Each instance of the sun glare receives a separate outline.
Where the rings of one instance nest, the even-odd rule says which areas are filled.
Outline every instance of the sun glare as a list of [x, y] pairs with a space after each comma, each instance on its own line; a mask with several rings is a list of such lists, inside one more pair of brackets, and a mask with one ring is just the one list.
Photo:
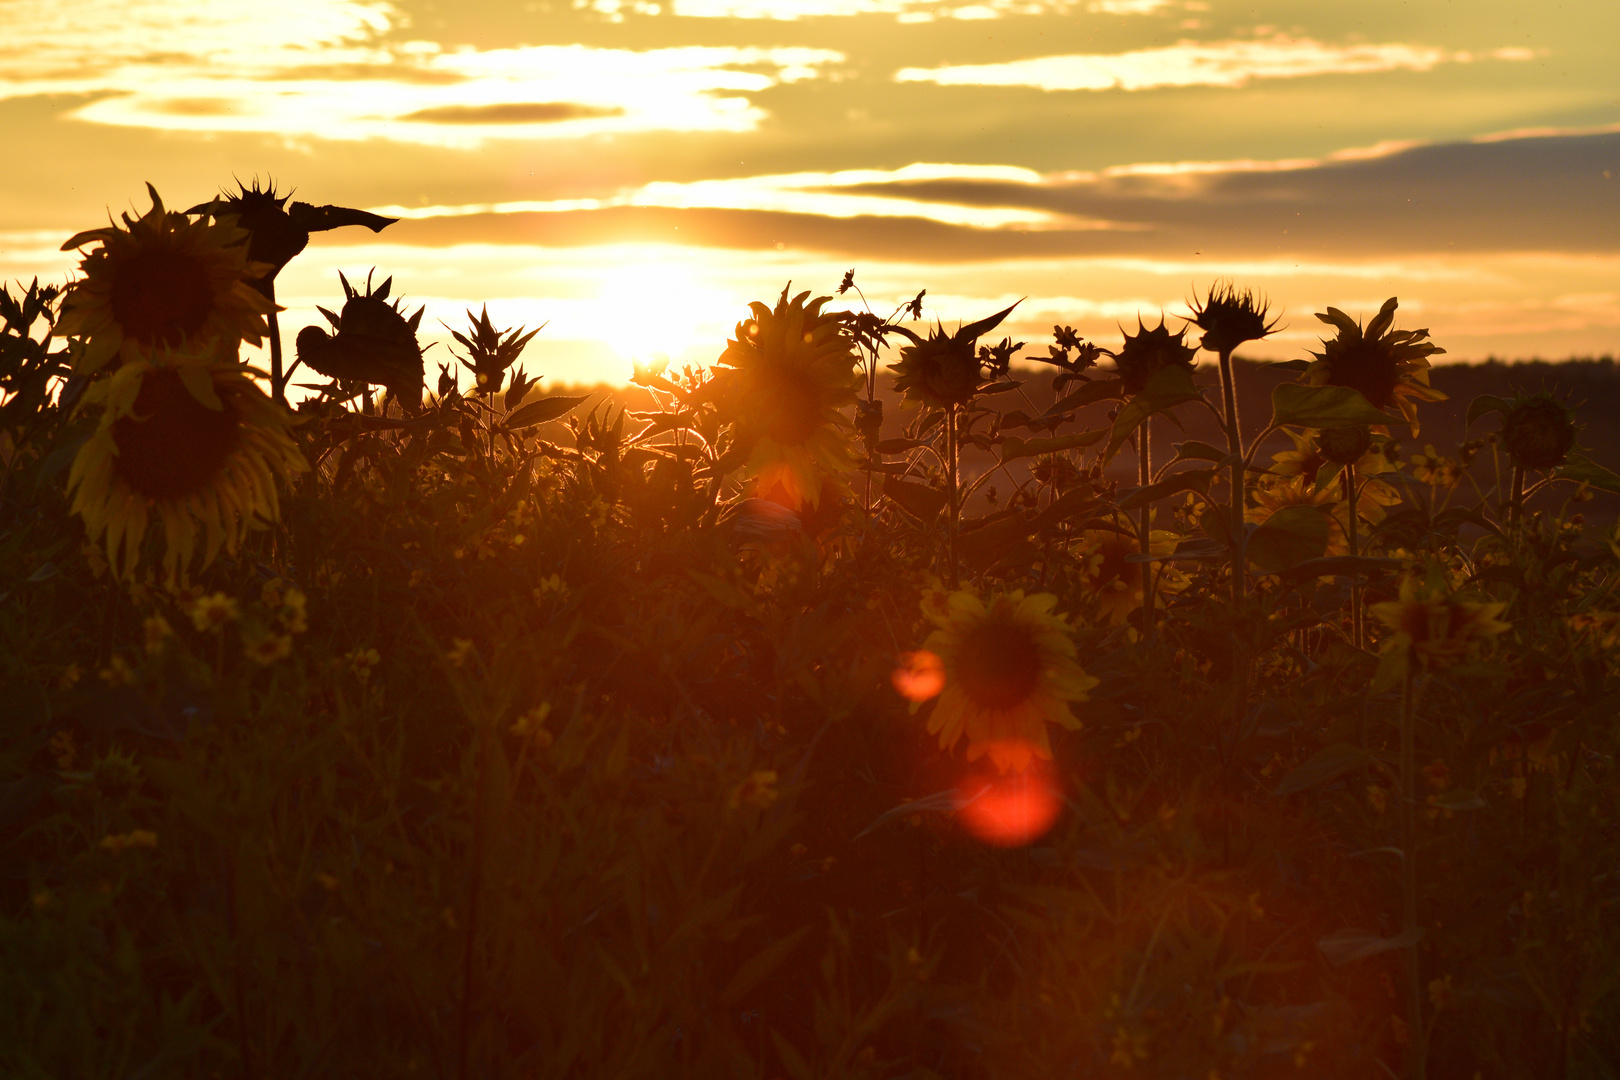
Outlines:
[[692, 360], [685, 354], [707, 341], [717, 356], [728, 328], [720, 327], [715, 317], [741, 305], [719, 291], [696, 283], [692, 259], [665, 258], [634, 263], [608, 272], [602, 280], [596, 301], [601, 338], [619, 355], [630, 362], [654, 360]]

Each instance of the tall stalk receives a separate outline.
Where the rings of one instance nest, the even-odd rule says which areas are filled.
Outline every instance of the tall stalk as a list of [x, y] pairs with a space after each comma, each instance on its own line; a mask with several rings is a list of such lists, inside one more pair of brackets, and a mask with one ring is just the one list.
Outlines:
[[287, 379], [283, 372], [283, 354], [277, 313], [274, 307], [274, 290], [272, 284], [268, 298], [272, 301], [272, 309], [268, 314], [268, 322], [272, 395], [277, 404], [288, 405], [285, 393]]
[[[1351, 463], [1344, 466], [1343, 485], [1347, 494], [1348, 506], [1346, 530], [1349, 556], [1355, 557], [1359, 555], [1357, 485], [1355, 466]], [[1365, 637], [1362, 606], [1362, 586], [1352, 577], [1351, 595], [1352, 621], [1352, 641], [1355, 648], [1360, 649], [1365, 646]]]
[[1407, 1080], [1423, 1080], [1426, 1070], [1426, 1034], [1423, 1021], [1422, 992], [1418, 945], [1416, 938], [1418, 931], [1416, 862], [1415, 728], [1414, 681], [1410, 668], [1403, 678], [1400, 718], [1400, 802], [1402, 845], [1402, 935], [1409, 939], [1404, 951], [1407, 988], [1407, 1059], [1404, 1071]]
[[1246, 563], [1244, 517], [1246, 502], [1244, 453], [1239, 422], [1231, 348], [1218, 352], [1223, 398], [1223, 414], [1229, 454], [1234, 457], [1231, 467], [1230, 500], [1229, 514], [1232, 543], [1232, 575], [1231, 594], [1234, 605], [1240, 603], [1246, 593]]
[[[1154, 600], [1155, 576], [1153, 563], [1147, 557], [1151, 555], [1151, 505], [1145, 502], [1139, 509], [1139, 546], [1144, 559], [1141, 566], [1143, 636], [1149, 641], [1153, 640], [1155, 623]], [[1151, 417], [1144, 420], [1139, 430], [1139, 482], [1144, 487], [1152, 483], [1150, 435]]]
[[958, 406], [953, 403], [946, 406], [945, 419], [947, 448], [946, 461], [948, 502], [948, 563], [946, 579], [948, 587], [953, 590], [958, 587], [958, 536], [960, 509], [958, 480], [959, 468], [959, 452], [957, 432]]

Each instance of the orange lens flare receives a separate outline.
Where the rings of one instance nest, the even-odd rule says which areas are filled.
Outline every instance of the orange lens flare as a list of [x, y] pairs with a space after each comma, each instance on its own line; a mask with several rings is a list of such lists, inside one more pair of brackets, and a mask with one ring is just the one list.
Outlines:
[[891, 677], [893, 686], [901, 696], [914, 703], [920, 703], [934, 698], [942, 691], [945, 681], [944, 664], [938, 656], [927, 650], [919, 650], [902, 654], [901, 665], [894, 670]]
[[1004, 774], [987, 766], [965, 778], [957, 787], [960, 804], [958, 819], [966, 830], [977, 839], [992, 846], [1017, 847], [1029, 844], [1046, 834], [1056, 821], [1063, 800], [1050, 761], [1030, 754], [1026, 768]]

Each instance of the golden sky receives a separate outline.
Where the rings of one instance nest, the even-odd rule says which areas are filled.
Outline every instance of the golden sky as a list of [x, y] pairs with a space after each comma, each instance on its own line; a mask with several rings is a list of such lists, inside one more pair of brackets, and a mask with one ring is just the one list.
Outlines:
[[1042, 354], [1055, 322], [1116, 346], [1119, 325], [1187, 311], [1185, 300], [1223, 274], [1267, 292], [1286, 327], [1259, 352], [1298, 357], [1319, 338], [1314, 312], [1330, 304], [1364, 316], [1398, 294], [1403, 327], [1427, 326], [1454, 359], [1620, 353], [1620, 4], [1368, 0], [1240, 3], [1217, 0], [405, 0], [0, 0], [0, 120], [9, 162], [0, 177], [0, 278], [63, 280], [75, 263], [60, 242], [122, 210], [145, 210], [144, 181], [182, 208], [240, 180], [271, 179], [304, 201], [369, 208], [404, 218], [378, 237], [358, 228], [320, 234], [277, 282], [287, 339], [340, 297], [336, 273], [394, 275], [394, 294], [427, 306], [423, 336], [437, 340], [485, 300], [496, 323], [546, 324], [527, 355], [555, 383], [627, 378], [634, 358], [712, 361], [750, 299], [773, 298], [785, 284], [830, 293], [848, 268], [881, 315], [926, 287], [926, 317], [970, 321], [1027, 296], [1006, 329]]

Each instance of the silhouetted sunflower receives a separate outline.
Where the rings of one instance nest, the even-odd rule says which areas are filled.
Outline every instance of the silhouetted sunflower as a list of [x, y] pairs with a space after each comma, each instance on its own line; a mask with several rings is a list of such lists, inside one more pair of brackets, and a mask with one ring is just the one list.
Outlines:
[[104, 536], [108, 559], [115, 572], [130, 573], [137, 567], [149, 522], [155, 517], [162, 526], [165, 544], [162, 566], [171, 579], [188, 571], [202, 533], [204, 567], [213, 560], [222, 546], [233, 553], [248, 527], [277, 519], [279, 508], [275, 478], [307, 469], [306, 462], [288, 433], [290, 416], [253, 383], [252, 370], [223, 354], [197, 351], [126, 363], [85, 391], [84, 404], [103, 408], [98, 428], [79, 451], [68, 478], [73, 512], [80, 514], [92, 542]]
[[1201, 308], [1196, 301], [1190, 304], [1193, 310], [1192, 323], [1204, 331], [1200, 346], [1209, 351], [1228, 354], [1243, 343], [1262, 339], [1273, 332], [1277, 324], [1276, 320], [1267, 323], [1268, 305], [1264, 297], [1259, 297], [1251, 290], [1239, 291], [1232, 282], [1217, 281], [1211, 288]]
[[335, 335], [315, 326], [306, 327], [296, 336], [297, 359], [328, 378], [385, 386], [409, 414], [420, 410], [425, 384], [425, 364], [415, 335], [424, 310], [420, 308], [408, 318], [401, 311], [399, 302], [388, 304], [392, 281], [389, 277], [373, 292], [369, 274], [364, 293], [354, 288], [340, 271], [339, 276], [347, 300], [340, 315], [318, 307], [335, 331]]
[[83, 277], [68, 286], [57, 332], [84, 339], [84, 350], [77, 362], [79, 372], [92, 373], [120, 354], [125, 361], [141, 360], [157, 352], [218, 341], [228, 348], [241, 339], [258, 345], [267, 331], [265, 317], [275, 306], [251, 284], [266, 272], [265, 265], [247, 261], [247, 232], [230, 223], [193, 222], [184, 214], [166, 211], [154, 187], [147, 185], [154, 206], [143, 216], [121, 215], [124, 225], [80, 232], [62, 245], [65, 252], [96, 241], [101, 245], [84, 256], [80, 267]]
[[1046, 726], [1050, 722], [1075, 731], [1081, 726], [1070, 710], [1070, 703], [1086, 701], [1088, 690], [1099, 683], [1078, 665], [1068, 622], [1053, 610], [1058, 599], [1051, 594], [997, 593], [984, 600], [970, 589], [950, 593], [943, 603], [924, 601], [923, 612], [936, 627], [922, 647], [941, 659], [945, 674], [944, 687], [928, 720], [928, 730], [947, 751], [966, 737], [968, 761], [986, 755], [1003, 772], [1025, 769], [1033, 757], [1052, 758]]
[[904, 403], [942, 409], [967, 404], [981, 386], [981, 363], [976, 350], [977, 338], [998, 326], [1017, 305], [1015, 304], [994, 315], [962, 327], [953, 334], [948, 334], [938, 325], [924, 338], [903, 327], [893, 325], [889, 329], [909, 339], [913, 344], [902, 347], [899, 362], [889, 366], [896, 374], [895, 389], [902, 392]]
[[739, 324], [719, 359], [712, 386], [722, 421], [732, 424], [739, 448], [747, 455], [747, 475], [757, 480], [756, 491], [763, 496], [778, 495], [793, 506], [818, 504], [824, 477], [852, 470], [855, 461], [846, 419], [838, 410], [856, 402], [859, 383], [852, 340], [838, 317], [820, 311], [830, 296], [810, 300], [808, 291], [788, 300], [786, 287], [773, 310], [758, 300], [749, 304], [754, 317]]
[[1500, 436], [1502, 447], [1514, 464], [1527, 468], [1547, 470], [1563, 464], [1574, 445], [1578, 430], [1572, 410], [1548, 391], [1542, 391], [1535, 394], [1517, 396], [1509, 401], [1503, 414]]
[[[1141, 565], [1127, 560], [1141, 550], [1136, 536], [1105, 529], [1084, 531], [1075, 552], [1085, 589], [1096, 598], [1098, 619], [1114, 625], [1124, 625], [1131, 614], [1142, 606], [1143, 596]], [[1157, 578], [1156, 599], [1177, 592], [1187, 584], [1185, 577], [1169, 565], [1163, 565]], [[1170, 555], [1175, 549], [1179, 540], [1174, 532], [1152, 529], [1149, 534], [1149, 553], [1158, 556]]]
[[1139, 329], [1136, 335], [1125, 334], [1124, 344], [1114, 358], [1122, 383], [1122, 389], [1127, 397], [1133, 397], [1143, 391], [1154, 374], [1173, 365], [1191, 369], [1197, 350], [1184, 344], [1185, 330], [1172, 336], [1161, 317], [1159, 327], [1147, 329], [1139, 317]]
[[451, 329], [452, 336], [468, 351], [468, 358], [457, 358], [474, 376], [474, 393], [480, 395], [492, 395], [499, 392], [504, 382], [507, 370], [514, 364], [528, 343], [542, 327], [524, 334], [524, 327], [506, 331], [497, 330], [490, 321], [486, 303], [480, 315], [476, 316], [469, 309], [467, 313], [470, 325], [468, 335]]
[[1446, 351], [1428, 340], [1428, 330], [1396, 331], [1391, 329], [1398, 300], [1391, 296], [1364, 330], [1343, 311], [1330, 307], [1315, 317], [1337, 329], [1336, 337], [1323, 341], [1323, 349], [1308, 367], [1305, 378], [1312, 385], [1333, 385], [1354, 388], [1379, 410], [1395, 406], [1412, 425], [1416, 434], [1416, 401], [1442, 401], [1447, 396], [1429, 385], [1429, 356]]

